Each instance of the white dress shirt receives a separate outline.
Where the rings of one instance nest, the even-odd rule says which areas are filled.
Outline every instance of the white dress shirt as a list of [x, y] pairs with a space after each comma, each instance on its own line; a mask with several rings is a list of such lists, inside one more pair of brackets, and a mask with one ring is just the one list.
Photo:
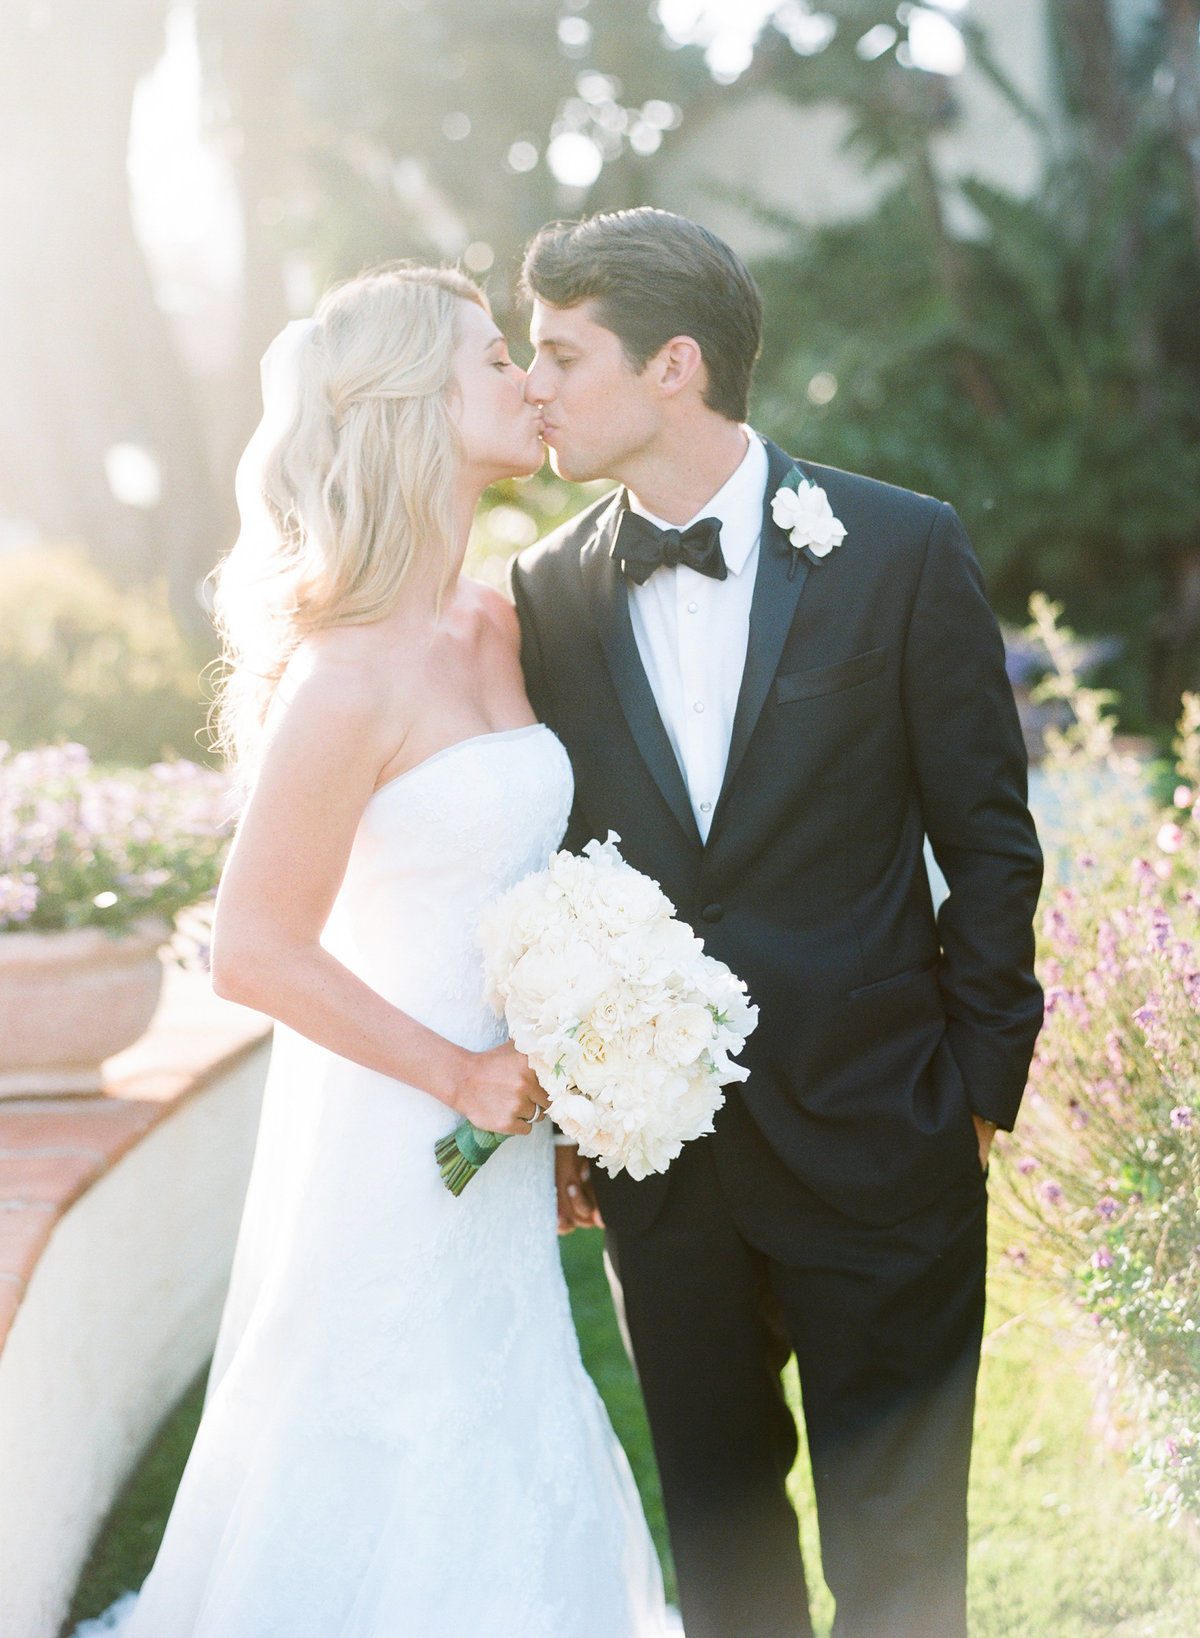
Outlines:
[[734, 716], [746, 658], [751, 603], [757, 567], [768, 470], [767, 452], [761, 439], [747, 426], [748, 450], [731, 477], [695, 517], [682, 526], [671, 525], [649, 512], [630, 494], [629, 507], [661, 528], [686, 528], [703, 517], [716, 516], [721, 522], [720, 545], [729, 574], [719, 582], [686, 566], [656, 569], [641, 586], [628, 581], [630, 617], [639, 654], [660, 714], [684, 778], [701, 838], [706, 841], [727, 761]]

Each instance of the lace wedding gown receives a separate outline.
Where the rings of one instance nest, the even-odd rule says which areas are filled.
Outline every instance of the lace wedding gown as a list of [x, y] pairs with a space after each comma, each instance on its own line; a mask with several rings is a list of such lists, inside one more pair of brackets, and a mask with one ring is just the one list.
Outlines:
[[[503, 1145], [457, 1200], [442, 1187], [432, 1150], [457, 1117], [430, 1095], [344, 1060], [284, 1028], [277, 1029], [251, 1180], [203, 1418], [155, 1566], [140, 1592], [102, 1628], [128, 1638], [658, 1638], [666, 1626], [658, 1568], [628, 1466], [580, 1358], [559, 1263], [549, 1123]], [[324, 943], [386, 998], [437, 1031], [476, 1051], [499, 1042], [504, 1029], [481, 1003], [481, 966], [475, 936], [480, 905], [546, 861], [562, 835], [572, 795], [568, 758], [552, 732], [539, 725], [472, 738], [444, 750], [375, 792], [364, 815]]]

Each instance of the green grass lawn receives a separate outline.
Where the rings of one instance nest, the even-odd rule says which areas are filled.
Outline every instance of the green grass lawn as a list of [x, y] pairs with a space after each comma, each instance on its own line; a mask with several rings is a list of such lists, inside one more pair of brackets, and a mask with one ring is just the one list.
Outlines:
[[63, 1633], [69, 1635], [78, 1621], [98, 1615], [126, 1590], [139, 1587], [153, 1562], [200, 1417], [206, 1369], [169, 1415], [103, 1527], [77, 1587]]
[[[1200, 1629], [1200, 1541], [1139, 1515], [1141, 1483], [1106, 1442], [1094, 1416], [1095, 1365], [1086, 1339], [1070, 1327], [1063, 1305], [1040, 1285], [1002, 1265], [993, 1269], [972, 1481], [971, 1638], [1193, 1638]], [[124, 1589], [139, 1585], [153, 1558], [199, 1415], [199, 1383], [173, 1412], [106, 1525], [79, 1586], [67, 1631], [77, 1620], [98, 1613]], [[649, 1439], [635, 1382], [620, 1343], [603, 1272], [599, 1231], [585, 1231], [564, 1241], [563, 1252], [583, 1354], [631, 1460], [671, 1585], [669, 1554]], [[811, 1488], [803, 1449], [792, 1482], [816, 1604], [817, 1638], [828, 1636], [833, 1606], [819, 1578], [819, 1552]], [[799, 1403], [793, 1371], [789, 1391]]]

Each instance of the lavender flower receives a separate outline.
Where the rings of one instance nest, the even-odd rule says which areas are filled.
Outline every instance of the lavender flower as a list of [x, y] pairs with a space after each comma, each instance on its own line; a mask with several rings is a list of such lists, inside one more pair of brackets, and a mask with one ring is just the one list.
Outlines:
[[1181, 1132], [1190, 1132], [1193, 1128], [1193, 1109], [1187, 1105], [1180, 1105], [1172, 1109], [1170, 1116], [1170, 1125], [1173, 1130]]
[[1096, 1202], [1096, 1212], [1107, 1222], [1111, 1222], [1121, 1211], [1120, 1202], [1111, 1195], [1104, 1195]]
[[1043, 919], [1043, 937], [1047, 940], [1058, 942], [1071, 947], [1078, 945], [1078, 936], [1074, 931], [1064, 910], [1058, 907], [1052, 907], [1047, 910]]
[[1057, 1182], [1048, 1179], [1041, 1184], [1038, 1191], [1039, 1196], [1043, 1203], [1052, 1206], [1058, 1206], [1062, 1204], [1064, 1197], [1064, 1193], [1061, 1186]]
[[1142, 888], [1157, 886], [1157, 878], [1153, 869], [1147, 860], [1139, 856], [1132, 861], [1129, 870], [1130, 880], [1136, 885]]
[[14, 754], [0, 746], [0, 854], [5, 864], [0, 879], [0, 926], [49, 929], [99, 924], [116, 930], [145, 915], [173, 918], [180, 909], [205, 897], [215, 888], [229, 828], [228, 784], [223, 774], [191, 764], [161, 764], [150, 770], [118, 775], [97, 775], [84, 746], [42, 746]]
[[1112, 1267], [1114, 1260], [1111, 1252], [1105, 1244], [1095, 1250], [1091, 1259], [1091, 1266], [1098, 1270], [1106, 1270]]

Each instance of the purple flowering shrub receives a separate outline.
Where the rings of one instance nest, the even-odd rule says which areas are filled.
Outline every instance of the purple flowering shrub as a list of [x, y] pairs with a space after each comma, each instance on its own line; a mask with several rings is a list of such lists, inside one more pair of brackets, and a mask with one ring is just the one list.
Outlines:
[[1001, 1147], [1008, 1206], [1030, 1227], [1118, 1357], [1147, 1435], [1141, 1451], [1157, 1513], [1200, 1516], [1200, 882], [1200, 697], [1186, 695], [1177, 746], [1178, 780], [1172, 808], [1164, 814], [1152, 799], [1145, 765], [1116, 753], [1108, 695], [1080, 686], [1054, 605], [1034, 599], [1035, 624], [1056, 666], [1044, 689], [1071, 707], [1072, 725], [1049, 735], [1045, 771], [1050, 815], [1042, 830], [1048, 871], [1041, 909], [1039, 970], [1045, 989], [1045, 1026], [1036, 1048], [1021, 1126]]
[[98, 926], [118, 932], [147, 917], [172, 922], [177, 913], [212, 894], [216, 886], [231, 825], [232, 811], [226, 775], [185, 761], [157, 764], [147, 769], [110, 774], [95, 769], [82, 745], [48, 746], [14, 753], [0, 741], [0, 931]]

